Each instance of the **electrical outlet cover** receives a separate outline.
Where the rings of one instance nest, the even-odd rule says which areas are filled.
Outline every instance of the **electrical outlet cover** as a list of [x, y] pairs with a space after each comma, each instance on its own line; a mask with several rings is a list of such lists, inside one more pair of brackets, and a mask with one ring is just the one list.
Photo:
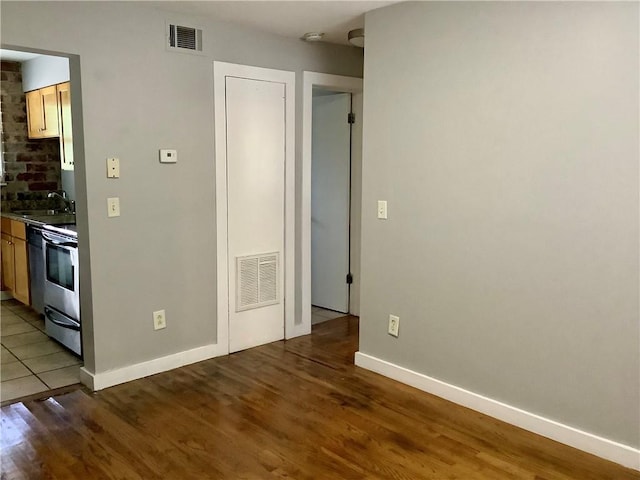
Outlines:
[[389, 315], [388, 333], [394, 337], [398, 337], [399, 331], [399, 317], [394, 315]]
[[157, 330], [166, 328], [166, 319], [165, 310], [161, 310], [157, 311], [154, 311], [153, 314], [154, 329]]
[[107, 177], [110, 178], [119, 178], [120, 176], [120, 168], [119, 159], [117, 158], [107, 158]]

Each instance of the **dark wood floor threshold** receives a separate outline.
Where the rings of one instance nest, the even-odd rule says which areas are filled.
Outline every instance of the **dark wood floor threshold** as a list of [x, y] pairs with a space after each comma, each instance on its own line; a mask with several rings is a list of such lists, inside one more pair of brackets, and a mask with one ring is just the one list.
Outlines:
[[1, 402], [0, 406], [3, 407], [16, 403], [43, 400], [53, 396], [61, 395], [80, 389], [84, 389], [86, 393], [90, 393], [88, 389], [78, 382], [77, 384], [75, 384], [48, 390], [41, 392], [14, 399], [8, 400]]

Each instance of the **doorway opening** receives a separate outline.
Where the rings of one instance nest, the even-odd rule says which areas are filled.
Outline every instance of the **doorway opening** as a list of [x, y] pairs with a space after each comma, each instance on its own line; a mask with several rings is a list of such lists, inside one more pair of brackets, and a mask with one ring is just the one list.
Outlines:
[[[82, 337], [85, 324], [85, 316], [80, 320], [80, 288], [78, 252], [88, 261], [84, 245], [79, 250], [75, 207], [78, 199], [84, 211], [84, 185], [80, 185], [80, 198], [76, 197], [76, 162], [83, 166], [82, 121], [79, 113], [80, 91], [79, 57], [72, 55], [3, 46], [0, 50], [2, 65], [2, 162], [2, 321], [2, 405], [30, 397], [40, 397], [58, 389], [78, 388], [84, 361], [84, 347], [93, 350]], [[82, 294], [85, 299], [90, 296], [87, 290]], [[88, 264], [81, 267], [87, 273]]]
[[312, 325], [349, 313], [351, 274], [350, 269], [351, 185], [352, 96], [351, 92], [343, 92], [317, 87], [313, 91], [312, 119], [311, 218], [311, 283]]
[[301, 323], [311, 331], [311, 325], [346, 315], [359, 315], [360, 267], [361, 166], [362, 148], [362, 79], [309, 72], [303, 72], [303, 111], [302, 218], [301, 246], [302, 260], [301, 270], [302, 274]]

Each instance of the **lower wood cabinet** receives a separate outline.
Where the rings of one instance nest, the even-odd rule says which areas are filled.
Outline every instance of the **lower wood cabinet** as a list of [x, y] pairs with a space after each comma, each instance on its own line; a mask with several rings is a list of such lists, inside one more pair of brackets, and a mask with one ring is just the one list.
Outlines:
[[14, 266], [14, 258], [12, 237], [3, 233], [0, 240], [2, 261], [2, 283], [3, 287], [10, 291], [13, 291], [15, 287]]
[[26, 239], [26, 227], [25, 223], [13, 219], [2, 218], [2, 233], [0, 238], [0, 242], [2, 259], [2, 282], [6, 289], [10, 291], [15, 299], [27, 305], [30, 305], [30, 285], [29, 274], [28, 245]]

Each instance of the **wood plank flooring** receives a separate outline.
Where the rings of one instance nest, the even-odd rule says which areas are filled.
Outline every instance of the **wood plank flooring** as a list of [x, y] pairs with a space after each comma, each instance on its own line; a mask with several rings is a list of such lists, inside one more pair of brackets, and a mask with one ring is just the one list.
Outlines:
[[82, 390], [2, 407], [2, 480], [25, 479], [279, 479], [451, 479], [612, 480], [640, 479], [639, 473], [517, 428], [353, 366], [353, 354], [357, 348], [358, 320], [351, 316], [317, 324], [312, 335], [285, 342], [279, 342], [121, 385], [93, 394]]

